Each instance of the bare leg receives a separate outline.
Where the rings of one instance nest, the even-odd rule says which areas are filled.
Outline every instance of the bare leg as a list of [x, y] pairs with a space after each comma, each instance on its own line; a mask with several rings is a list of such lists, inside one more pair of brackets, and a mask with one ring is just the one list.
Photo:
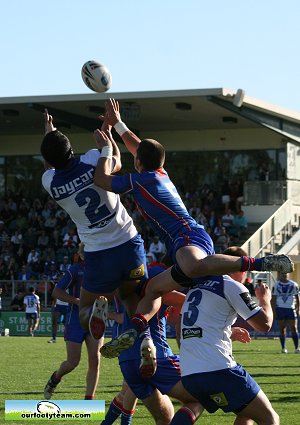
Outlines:
[[156, 388], [150, 397], [145, 398], [147, 399], [142, 400], [144, 404], [147, 408], [153, 417], [155, 421], [156, 425], [169, 425], [170, 422], [174, 414], [174, 409], [171, 401], [168, 396], [161, 394]]
[[75, 369], [78, 365], [80, 361], [81, 355], [81, 348], [82, 344], [68, 341], [66, 341], [67, 360], [66, 358], [66, 360], [62, 362], [59, 368], [56, 372], [56, 376], [59, 380], [60, 379], [65, 375], [69, 373]]
[[[280, 420], [278, 415], [273, 408], [269, 400], [261, 389], [254, 400], [244, 409], [236, 416], [246, 419], [253, 419], [257, 424], [262, 425], [280, 425]], [[248, 424], [248, 422], [245, 423]]]
[[95, 340], [92, 336], [88, 335], [85, 341], [87, 347], [88, 357], [88, 369], [86, 379], [86, 396], [94, 397], [98, 382], [99, 378], [100, 362], [100, 349], [104, 341], [103, 337], [99, 340]]

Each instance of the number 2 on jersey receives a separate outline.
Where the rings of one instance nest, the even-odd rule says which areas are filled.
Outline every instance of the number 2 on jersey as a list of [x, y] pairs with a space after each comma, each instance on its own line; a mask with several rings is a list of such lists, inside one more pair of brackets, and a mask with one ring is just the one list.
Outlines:
[[110, 215], [110, 211], [105, 204], [100, 207], [101, 200], [100, 196], [97, 191], [91, 188], [86, 188], [80, 192], [76, 195], [75, 200], [78, 206], [83, 207], [81, 206], [86, 206], [85, 210], [85, 214], [89, 220], [91, 224], [95, 224]]

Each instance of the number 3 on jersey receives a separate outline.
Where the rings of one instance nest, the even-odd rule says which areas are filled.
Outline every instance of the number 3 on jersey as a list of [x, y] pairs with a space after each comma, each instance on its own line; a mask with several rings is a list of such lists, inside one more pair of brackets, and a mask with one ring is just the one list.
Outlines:
[[193, 326], [196, 322], [199, 314], [198, 305], [200, 304], [202, 297], [202, 291], [199, 289], [190, 292], [185, 302], [188, 303], [187, 311], [183, 314], [183, 324], [186, 326]]

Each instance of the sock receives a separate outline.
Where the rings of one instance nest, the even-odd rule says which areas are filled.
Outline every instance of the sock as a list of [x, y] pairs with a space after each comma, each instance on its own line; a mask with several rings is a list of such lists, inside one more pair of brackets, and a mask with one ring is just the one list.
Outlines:
[[122, 413], [122, 410], [123, 408], [121, 404], [115, 398], [110, 405], [105, 417], [104, 421], [100, 424], [103, 425], [112, 425], [116, 420]]
[[85, 395], [85, 400], [94, 400], [94, 396], [92, 395]]
[[[246, 256], [242, 256], [241, 259], [241, 267], [240, 271], [250, 271], [256, 269], [254, 270], [261, 270], [262, 265], [261, 264], [259, 269], [257, 269], [255, 266], [255, 262], [258, 260], [262, 263], [261, 259], [254, 259], [256, 258]], [[259, 264], [256, 265], [259, 267]]]
[[58, 378], [57, 375], [57, 371], [56, 371], [52, 374], [51, 379], [55, 384], [56, 384], [60, 383], [61, 379], [62, 378]]
[[121, 425], [130, 425], [133, 417], [134, 411], [135, 410], [127, 410], [123, 408], [122, 411], [121, 421]]
[[297, 349], [299, 344], [299, 338], [297, 333], [293, 333], [292, 336], [293, 341], [295, 346], [295, 349]]
[[286, 338], [285, 336], [280, 336], [280, 342], [283, 350], [285, 348]]
[[133, 316], [131, 319], [131, 323], [133, 326], [133, 327], [138, 333], [139, 334], [147, 328], [149, 327], [148, 322], [145, 317], [141, 314], [138, 313], [134, 315]]
[[194, 415], [193, 411], [186, 406], [185, 406], [180, 409], [177, 412], [170, 423], [170, 425], [181, 425], [183, 424], [188, 425], [192, 425], [195, 423], [196, 419], [195, 415]]
[[52, 339], [55, 340], [56, 340], [56, 335], [53, 335], [52, 333]]

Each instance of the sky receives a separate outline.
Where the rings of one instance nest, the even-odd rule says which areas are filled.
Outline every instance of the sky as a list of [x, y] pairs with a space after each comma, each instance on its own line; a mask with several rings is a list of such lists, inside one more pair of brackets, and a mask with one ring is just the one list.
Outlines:
[[247, 95], [289, 109], [300, 112], [300, 0], [106, 0], [54, 0], [50, 1], [30, 0], [0, 0], [1, 9], [0, 20], [0, 97], [15, 97], [24, 96], [92, 93], [84, 84], [81, 78], [81, 67], [87, 60], [96, 60], [105, 64], [112, 74], [112, 86], [108, 93], [217, 88], [244, 89]]

